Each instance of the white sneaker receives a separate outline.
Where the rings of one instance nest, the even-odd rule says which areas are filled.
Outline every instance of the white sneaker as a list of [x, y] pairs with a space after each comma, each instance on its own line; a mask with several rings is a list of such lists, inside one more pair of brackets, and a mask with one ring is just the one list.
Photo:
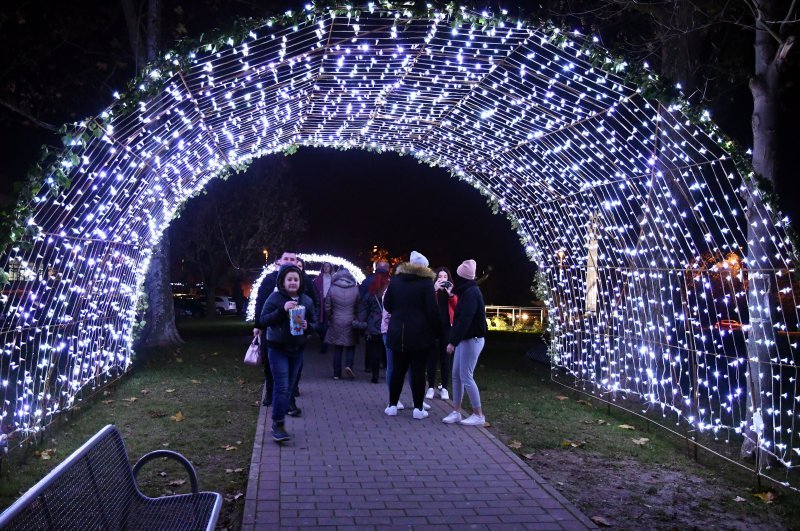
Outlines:
[[395, 406], [387, 406], [384, 412], [387, 416], [397, 416], [397, 412], [398, 408]]
[[405, 407], [402, 402], [398, 401], [397, 404], [396, 408], [397, 410], [401, 410], [405, 409]]
[[464, 425], [483, 426], [485, 423], [485, 416], [475, 415], [477, 414], [473, 414], [467, 418], [460, 421], [460, 424]]
[[433, 399], [434, 397], [434, 388], [430, 387], [431, 388], [428, 388], [426, 393], [425, 396], [426, 399]]
[[440, 391], [440, 398], [443, 400], [449, 400], [450, 398], [449, 394], [446, 388], [442, 388]]
[[425, 409], [421, 410], [415, 408], [413, 411], [413, 418], [416, 419], [423, 419], [428, 417], [429, 416], [428, 412], [424, 410]]
[[426, 410], [426, 411], [431, 409], [431, 407], [429, 403], [423, 402], [423, 409]]
[[452, 411], [451, 413], [442, 419], [443, 423], [451, 424], [463, 421], [463, 417], [461, 413], [456, 411]]

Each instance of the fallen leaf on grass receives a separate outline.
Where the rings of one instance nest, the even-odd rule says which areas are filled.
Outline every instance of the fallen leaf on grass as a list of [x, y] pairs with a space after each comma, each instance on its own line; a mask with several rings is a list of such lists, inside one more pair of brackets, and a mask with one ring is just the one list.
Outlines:
[[150, 391], [147, 389], [143, 389], [139, 391], [141, 392], [140, 393], [144, 395], [149, 394]]
[[635, 430], [635, 427], [630, 425], [624, 424], [620, 425], [618, 425], [619, 428], [629, 430]]
[[742, 497], [738, 496], [736, 496], [733, 501], [736, 502], [740, 503], [742, 502], [746, 502], [746, 499]]
[[580, 404], [585, 405], [589, 407], [593, 407], [592, 403], [586, 400], [578, 400], [577, 403]]
[[138, 400], [138, 398], [136, 397], [131, 397], [122, 399], [124, 401], [132, 403]]
[[533, 453], [526, 453], [528, 454], [523, 454], [523, 457], [528, 460], [532, 460], [535, 456], [535, 454]]
[[555, 397], [555, 398], [560, 401], [569, 400], [569, 398], [567, 396], [559, 395]]
[[110, 391], [106, 390], [103, 391], [103, 396], [110, 396], [112, 393]]
[[236, 468], [234, 469], [225, 469], [225, 473], [239, 473], [243, 471], [245, 469], [241, 468]]
[[243, 497], [245, 495], [244, 494], [240, 492], [238, 493], [237, 493], [232, 496], [225, 496], [224, 498], [226, 502], [233, 502]]
[[168, 486], [174, 487], [176, 486], [180, 486], [186, 483], [186, 480], [180, 479], [182, 480], [174, 480], [169, 483]]
[[217, 356], [219, 355], [218, 352], [214, 352], [210, 355], [213, 356]]
[[239, 382], [240, 385], [245, 385], [247, 383], [246, 380], [247, 379], [240, 379]]
[[198, 380], [194, 379], [193, 380], [192, 378], [191, 383], [196, 384], [201, 384], [202, 382]]
[[166, 477], [167, 475], [167, 473], [163, 471], [162, 471], [157, 474], [161, 477]]
[[166, 389], [165, 393], [173, 393], [177, 390], [175, 389]]
[[106, 400], [102, 401], [102, 403], [108, 405], [114, 403], [114, 400]]
[[752, 494], [756, 497], [760, 499], [765, 503], [770, 504], [774, 502], [777, 498], [777, 496], [774, 492], [769, 491], [765, 492]]
[[183, 359], [179, 357], [176, 357], [175, 360], [178, 363], [183, 363]]
[[599, 516], [593, 516], [592, 515], [591, 520], [598, 525], [604, 527], [610, 527], [612, 524], [607, 520], [603, 517]]
[[561, 446], [564, 448], [578, 448], [582, 447], [586, 445], [586, 441], [572, 441], [566, 439], [562, 441]]
[[184, 420], [186, 417], [182, 414], [181, 410], [174, 415], [170, 417], [170, 419], [176, 422], [180, 422]]
[[50, 449], [46, 449], [39, 452], [39, 451], [35, 452], [36, 456], [43, 460], [50, 460], [55, 452], [56, 454], [56, 449], [52, 448]]
[[514, 440], [513, 440], [509, 442], [508, 446], [513, 449], [518, 449], [522, 447], [522, 443], [518, 441]]
[[220, 448], [225, 450], [226, 451], [233, 451], [238, 449], [238, 447], [233, 445], [222, 445], [224, 446], [220, 446]]
[[151, 410], [148, 413], [151, 418], [160, 418], [164, 417], [168, 415], [168, 413], [159, 411]]
[[648, 438], [632, 438], [631, 441], [635, 444], [641, 446], [643, 446], [650, 441]]

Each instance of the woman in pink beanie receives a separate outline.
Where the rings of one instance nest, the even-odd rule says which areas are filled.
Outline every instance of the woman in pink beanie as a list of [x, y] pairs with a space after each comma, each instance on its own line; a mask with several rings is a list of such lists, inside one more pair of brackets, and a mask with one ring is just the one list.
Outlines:
[[[484, 346], [487, 329], [485, 311], [485, 305], [482, 294], [475, 280], [476, 272], [476, 261], [469, 259], [458, 266], [454, 292], [459, 297], [455, 311], [448, 344], [446, 348], [448, 353], [454, 353], [452, 373], [453, 389], [453, 411], [443, 419], [444, 423], [452, 424], [458, 422], [465, 425], [484, 426], [485, 418], [481, 405], [479, 391], [473, 376], [479, 356]], [[469, 398], [474, 413], [464, 420], [460, 409], [465, 391]]]

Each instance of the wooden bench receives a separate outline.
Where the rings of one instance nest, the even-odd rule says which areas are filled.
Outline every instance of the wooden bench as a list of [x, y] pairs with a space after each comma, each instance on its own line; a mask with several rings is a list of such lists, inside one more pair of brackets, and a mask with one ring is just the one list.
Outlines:
[[[167, 450], [159, 450], [146, 454], [131, 468], [123, 440], [114, 425], [108, 425], [67, 458], [0, 515], [0, 529], [25, 530], [213, 530], [221, 509], [222, 499], [218, 493], [199, 492], [195, 470], [189, 461], [179, 453]], [[190, 477], [192, 493], [155, 498], [147, 497], [139, 491], [136, 482], [137, 473], [146, 462], [162, 457], [175, 459], [183, 465]]]

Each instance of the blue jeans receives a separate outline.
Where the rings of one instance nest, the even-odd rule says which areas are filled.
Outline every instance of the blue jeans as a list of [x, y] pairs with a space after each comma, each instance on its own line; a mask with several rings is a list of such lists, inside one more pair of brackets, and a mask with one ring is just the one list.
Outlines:
[[334, 345], [333, 361], [334, 375], [336, 377], [341, 377], [342, 373], [342, 355], [344, 350], [345, 358], [345, 367], [349, 367], [352, 369], [354, 362], [355, 346], [348, 346]]
[[268, 347], [268, 358], [274, 381], [273, 393], [272, 416], [273, 422], [284, 422], [289, 406], [291, 390], [293, 389], [297, 380], [298, 374], [303, 363], [303, 351], [295, 352], [288, 352], [272, 347]]

